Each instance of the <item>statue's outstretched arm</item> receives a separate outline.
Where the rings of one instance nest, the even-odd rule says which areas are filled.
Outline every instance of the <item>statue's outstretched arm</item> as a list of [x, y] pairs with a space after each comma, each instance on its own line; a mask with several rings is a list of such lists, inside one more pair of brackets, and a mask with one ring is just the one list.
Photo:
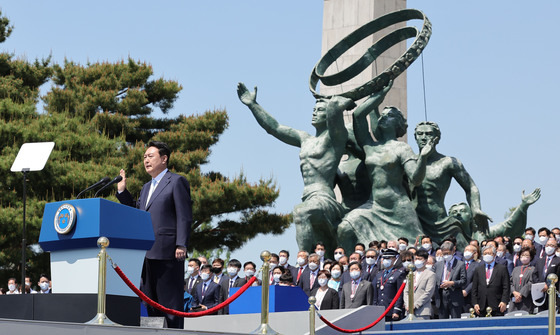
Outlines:
[[379, 116], [379, 106], [392, 86], [392, 80], [382, 90], [375, 93], [355, 109], [353, 113], [353, 126], [357, 143], [361, 147], [374, 141], [373, 140], [369, 132], [369, 126], [367, 121], [367, 117], [370, 113], [374, 113], [374, 116], [370, 118], [371, 128], [375, 135], [375, 131], [377, 127], [377, 123]]
[[536, 202], [540, 198], [541, 192], [540, 188], [536, 188], [531, 194], [526, 195], [522, 191], [522, 203], [515, 209], [507, 220], [503, 222], [490, 227], [490, 237], [492, 238], [496, 236], [522, 236], [527, 225], [527, 213], [528, 207]]
[[238, 83], [237, 92], [240, 100], [243, 104], [247, 105], [253, 114], [260, 126], [270, 134], [283, 142], [294, 146], [301, 147], [302, 137], [306, 133], [302, 131], [279, 124], [275, 118], [274, 118], [259, 105], [256, 100], [257, 92], [257, 88], [252, 92], [249, 91], [243, 83]]
[[485, 220], [494, 221], [487, 214], [483, 212], [481, 208], [480, 195], [479, 190], [474, 181], [466, 170], [463, 165], [459, 160], [455, 158], [451, 158], [453, 162], [452, 173], [453, 178], [458, 182], [465, 192], [468, 204], [469, 204], [472, 210], [473, 216], [476, 220]]
[[348, 133], [344, 123], [344, 118], [343, 113], [345, 110], [349, 110], [355, 107], [355, 103], [351, 99], [339, 96], [334, 96], [328, 102], [326, 111], [327, 113], [327, 127], [330, 136], [333, 141], [338, 142], [346, 143], [348, 138]]

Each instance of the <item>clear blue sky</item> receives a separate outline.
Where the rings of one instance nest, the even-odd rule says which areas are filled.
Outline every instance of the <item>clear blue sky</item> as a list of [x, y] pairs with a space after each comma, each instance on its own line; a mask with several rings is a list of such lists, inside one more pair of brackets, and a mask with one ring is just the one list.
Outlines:
[[[258, 101], [283, 124], [313, 132], [310, 122], [314, 100], [308, 90], [308, 80], [311, 69], [321, 56], [322, 0], [293, 1], [97, 1], [93, 2], [8, 0], [3, 2], [1, 9], [11, 20], [15, 28], [13, 35], [0, 48], [31, 60], [52, 54], [54, 62], [62, 63], [65, 58], [80, 63], [103, 61], [113, 62], [130, 57], [152, 64], [156, 76], [179, 81], [184, 88], [170, 116], [199, 113], [215, 108], [226, 108], [230, 117], [230, 126], [213, 150], [206, 170], [216, 170], [232, 177], [243, 171], [250, 182], [273, 176], [281, 190], [274, 211], [287, 213], [300, 201], [302, 187], [297, 148], [281, 143], [260, 128], [246, 107], [239, 102], [236, 93], [236, 83], [243, 80], [248, 87], [259, 86]], [[439, 123], [443, 133], [438, 151], [460, 158], [481, 190], [483, 210], [500, 223], [508, 208], [519, 204], [522, 189], [529, 192], [538, 187], [542, 187], [542, 198], [529, 209], [529, 225], [536, 227], [560, 225], [553, 210], [557, 206], [555, 192], [560, 186], [555, 174], [558, 169], [558, 95], [560, 71], [557, 61], [559, 50], [556, 33], [560, 1], [430, 1], [408, 0], [408, 7], [423, 10], [433, 23], [433, 35], [424, 53], [428, 119]], [[295, 228], [280, 236], [261, 236], [232, 255], [242, 260], [257, 260], [260, 251], [266, 248], [275, 252], [285, 247], [296, 253]], [[424, 119], [421, 67], [418, 60], [408, 69], [408, 104], [409, 130]], [[455, 183], [448, 194], [447, 205], [466, 200], [462, 191]], [[408, 136], [413, 149], [418, 151], [412, 136]]]

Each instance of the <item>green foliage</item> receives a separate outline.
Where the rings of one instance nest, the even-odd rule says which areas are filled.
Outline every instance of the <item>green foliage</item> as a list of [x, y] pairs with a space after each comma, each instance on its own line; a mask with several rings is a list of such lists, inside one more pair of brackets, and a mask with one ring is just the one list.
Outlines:
[[[143, 184], [151, 179], [144, 170], [142, 161], [146, 143], [152, 139], [166, 141], [172, 149], [169, 169], [186, 177], [191, 185], [194, 223], [189, 249], [209, 256], [229, 253], [260, 233], [282, 233], [290, 224], [290, 216], [271, 213], [267, 210], [279, 195], [273, 180], [264, 180], [250, 184], [242, 174], [232, 178], [225, 177], [218, 172], [201, 173], [201, 165], [208, 163], [210, 147], [218, 142], [220, 135], [228, 128], [228, 118], [225, 110], [208, 111], [201, 115], [155, 118], [150, 115], [156, 110], [167, 113], [172, 109], [181, 87], [176, 81], [152, 78], [153, 73], [150, 65], [130, 59], [114, 63], [96, 63], [80, 65], [68, 60], [61, 65], [51, 63], [50, 58], [32, 63], [0, 52], [0, 139], [2, 143], [0, 168], [0, 283], [12, 276], [19, 278], [21, 250], [22, 202], [22, 173], [10, 173], [10, 167], [23, 143], [32, 142], [55, 141], [55, 147], [43, 171], [29, 173], [27, 184], [27, 244], [37, 244], [45, 203], [75, 198], [78, 192], [105, 176], [116, 176], [122, 167], [127, 172], [127, 188], [134, 194], [138, 194]], [[27, 250], [28, 270], [35, 282], [41, 272], [49, 273], [48, 254], [36, 254], [31, 250]], [[43, 98], [46, 114], [36, 111], [40, 87], [50, 79], [54, 84]], [[12, 32], [8, 20], [0, 17], [0, 41]], [[108, 190], [104, 196], [111, 200], [117, 200]]]

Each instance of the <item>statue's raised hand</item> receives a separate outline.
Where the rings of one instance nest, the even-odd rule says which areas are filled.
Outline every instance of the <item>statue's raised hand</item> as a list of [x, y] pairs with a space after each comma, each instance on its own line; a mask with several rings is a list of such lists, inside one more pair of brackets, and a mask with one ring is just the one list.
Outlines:
[[256, 103], [257, 91], [257, 87], [255, 86], [254, 92], [250, 92], [243, 83], [238, 83], [237, 91], [239, 99], [246, 105], [250, 105]]
[[373, 101], [373, 105], [378, 106], [379, 106], [384, 99], [386, 95], [392, 87], [393, 83], [393, 82], [391, 79], [389, 82], [382, 90], [375, 93], [371, 96], [371, 98]]
[[435, 150], [434, 139], [430, 139], [424, 146], [421, 150], [420, 155], [421, 157], [425, 158], [432, 154]]
[[540, 198], [541, 192], [540, 188], [536, 188], [533, 192], [527, 195], [524, 194], [524, 189], [522, 192], [522, 203], [524, 203], [528, 205], [532, 205], [534, 203]]

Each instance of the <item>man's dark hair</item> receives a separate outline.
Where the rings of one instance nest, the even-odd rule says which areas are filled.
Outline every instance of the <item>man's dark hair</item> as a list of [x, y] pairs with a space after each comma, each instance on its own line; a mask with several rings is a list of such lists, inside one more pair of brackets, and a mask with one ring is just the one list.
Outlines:
[[425, 249], [420, 249], [416, 252], [415, 256], [420, 257], [426, 260], [428, 260], [429, 254]]
[[209, 269], [211, 273], [212, 271], [212, 266], [209, 264], [204, 264], [206, 265], [202, 265], [200, 269], [201, 273], [204, 270]]
[[217, 262], [223, 267], [224, 265], [224, 260], [220, 258], [217, 258], [213, 260], [211, 264], [213, 265], [213, 264]]
[[148, 147], [155, 147], [158, 149], [160, 157], [161, 156], [167, 156], [167, 164], [169, 164], [169, 163], [171, 152], [167, 144], [163, 142], [157, 141], [151, 141], [148, 143]]
[[548, 235], [550, 235], [550, 231], [549, 229], [545, 227], [541, 227], [538, 231], [539, 235], [541, 233], [539, 232], [545, 231], [548, 238]]
[[349, 270], [352, 265], [357, 265], [361, 271], [362, 269], [362, 264], [360, 262], [352, 261], [354, 262], [350, 262], [348, 265], [348, 268]]
[[270, 259], [270, 260], [274, 259], [278, 262], [279, 262], [279, 258], [278, 254], [272, 253], [271, 252]]
[[403, 240], [407, 245], [409, 242], [409, 240], [405, 237], [402, 237], [398, 238], [398, 240]]
[[192, 258], [187, 262], [194, 262], [198, 265], [199, 269], [201, 265], [202, 264], [200, 260], [196, 258]]
[[243, 268], [244, 270], [247, 265], [252, 265], [255, 270], [256, 270], [256, 264], [251, 261], [248, 261], [243, 264]]
[[316, 243], [314, 247], [314, 251], [318, 246], [322, 246], [324, 248], [325, 246], [323, 242], [320, 241]]
[[525, 229], [525, 232], [530, 231], [531, 231], [531, 232], [534, 237], [536, 232], [535, 229], [533, 227], [529, 227]]
[[39, 277], [39, 280], [43, 277], [50, 281], [50, 277], [46, 274], [45, 273], [41, 273]]
[[241, 267], [241, 262], [239, 260], [235, 259], [231, 259], [228, 263], [228, 266], [232, 266], [237, 268], [240, 269]]
[[366, 250], [364, 249], [366, 249], [364, 244], [362, 243], [356, 243], [355, 248], [357, 246], [361, 246], [364, 251]]
[[287, 256], [288, 259], [290, 255], [289, 251], [285, 250], [282, 250], [278, 253], [285, 253]]

